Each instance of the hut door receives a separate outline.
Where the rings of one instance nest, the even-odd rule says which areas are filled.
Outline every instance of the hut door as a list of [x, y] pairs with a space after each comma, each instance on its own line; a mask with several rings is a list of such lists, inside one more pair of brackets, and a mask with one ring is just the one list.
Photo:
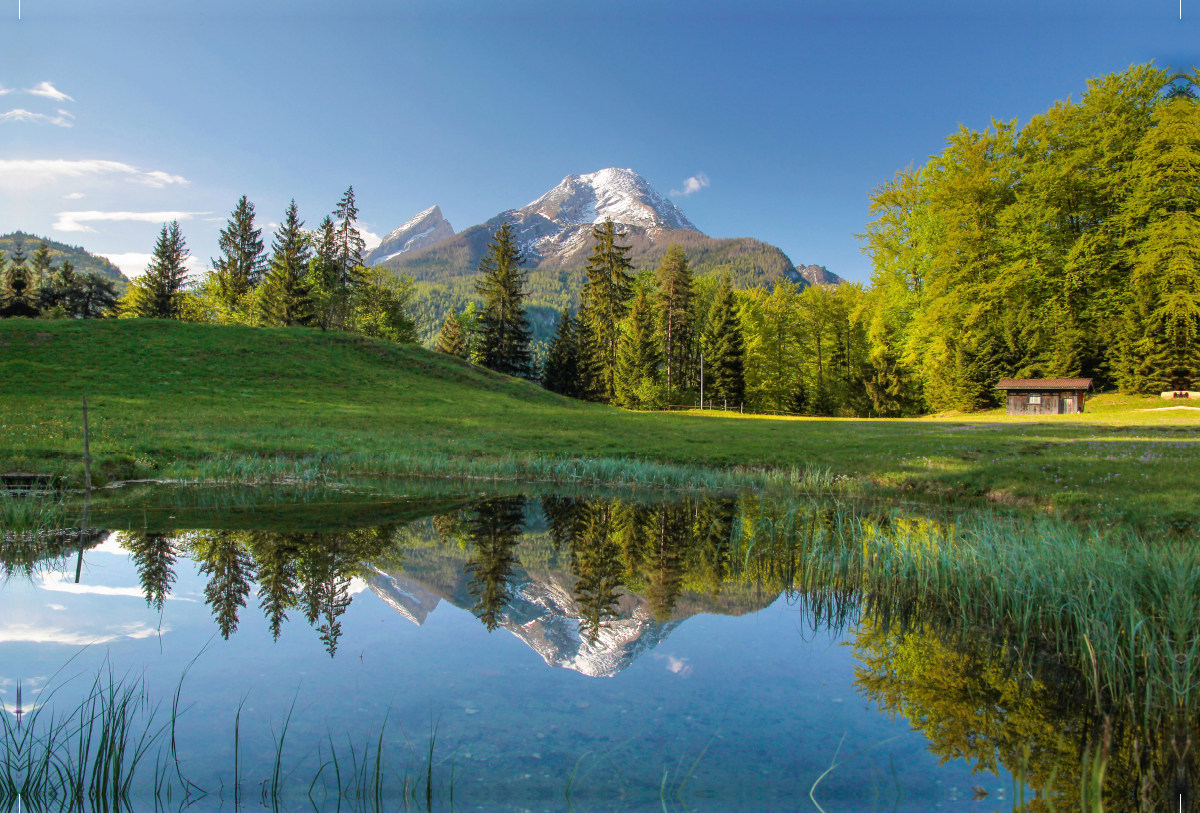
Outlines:
[[1076, 410], [1075, 409], [1074, 394], [1064, 394], [1061, 396], [1060, 403], [1060, 414], [1074, 414]]

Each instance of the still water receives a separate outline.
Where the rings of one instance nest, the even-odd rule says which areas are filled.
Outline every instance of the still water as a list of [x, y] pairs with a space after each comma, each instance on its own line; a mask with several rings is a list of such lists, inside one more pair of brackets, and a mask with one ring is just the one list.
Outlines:
[[[661, 496], [395, 490], [390, 493], [222, 494], [146, 489], [95, 502], [82, 546], [78, 533], [5, 540], [6, 579], [0, 592], [0, 697], [9, 713], [44, 704], [69, 709], [86, 692], [98, 670], [128, 682], [144, 680], [165, 721], [177, 686], [181, 710], [175, 729], [179, 774], [204, 792], [200, 807], [232, 806], [234, 775], [241, 777], [243, 806], [258, 804], [280, 754], [283, 807], [306, 808], [332, 798], [365, 758], [387, 766], [382, 792], [393, 800], [423, 781], [418, 806], [467, 810], [917, 811], [1011, 809], [1015, 783], [986, 734], [995, 721], [941, 718], [947, 707], [922, 705], [903, 691], [915, 651], [961, 665], [969, 656], [921, 635], [897, 636], [863, 622], [858, 605], [831, 597], [819, 602], [791, 589], [795, 562], [786, 549], [736, 542], [748, 514], [765, 510], [755, 497], [669, 498]], [[1029, 700], [1021, 693], [979, 701], [987, 716]], [[949, 674], [944, 692], [973, 696], [966, 676]], [[836, 519], [836, 510], [810, 505], [811, 528]]]

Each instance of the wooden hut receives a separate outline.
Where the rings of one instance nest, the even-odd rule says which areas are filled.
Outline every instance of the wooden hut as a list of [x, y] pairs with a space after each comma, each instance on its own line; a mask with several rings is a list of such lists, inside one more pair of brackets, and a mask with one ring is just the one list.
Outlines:
[[1092, 378], [1047, 379], [1006, 379], [999, 382], [994, 388], [1006, 392], [1006, 412], [1010, 415], [1076, 414], [1084, 412], [1085, 392], [1091, 389]]

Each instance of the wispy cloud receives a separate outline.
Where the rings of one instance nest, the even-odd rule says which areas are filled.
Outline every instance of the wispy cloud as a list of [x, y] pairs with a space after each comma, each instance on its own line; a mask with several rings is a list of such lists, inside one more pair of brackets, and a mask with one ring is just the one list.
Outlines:
[[684, 180], [681, 190], [671, 190], [670, 195], [676, 197], [687, 197], [711, 185], [708, 176], [702, 172]]
[[0, 114], [0, 122], [6, 123], [11, 122], [20, 122], [49, 123], [57, 126], [68, 127], [74, 126], [71, 121], [74, 117], [66, 111], [62, 110], [57, 111], [59, 115], [52, 115], [33, 112], [19, 108]]
[[66, 200], [75, 200], [84, 198], [86, 196], [85, 193], [78, 192], [74, 192], [63, 196]]
[[14, 89], [5, 88], [3, 85], [0, 85], [0, 96], [9, 94], [15, 92]]
[[58, 90], [50, 82], [46, 81], [24, 91], [24, 93], [52, 99], [56, 101], [75, 101], [72, 97]]
[[210, 214], [210, 212], [189, 212], [173, 211], [151, 212], [129, 212], [84, 211], [80, 212], [61, 212], [56, 214], [57, 220], [52, 226], [55, 230], [65, 232], [92, 232], [96, 230], [84, 224], [91, 222], [110, 221], [126, 221], [156, 223], [164, 223], [176, 220], [189, 220], [198, 215]]
[[161, 171], [144, 171], [134, 166], [122, 162], [103, 160], [34, 159], [28, 160], [14, 160], [0, 159], [0, 183], [9, 180], [26, 182], [33, 181], [53, 181], [64, 178], [76, 178], [107, 175], [123, 175], [132, 181], [158, 187], [169, 185], [188, 185], [187, 179]]

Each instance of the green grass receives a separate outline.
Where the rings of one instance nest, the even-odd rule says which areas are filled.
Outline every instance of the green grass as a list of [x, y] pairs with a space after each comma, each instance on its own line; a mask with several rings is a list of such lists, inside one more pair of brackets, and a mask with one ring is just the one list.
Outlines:
[[1158, 399], [1103, 395], [1090, 400], [1086, 415], [1012, 419], [996, 412], [899, 420], [764, 418], [717, 412], [637, 413], [564, 399], [538, 388], [414, 346], [399, 347], [355, 336], [304, 329], [266, 329], [135, 320], [85, 322], [0, 320], [0, 471], [16, 469], [61, 473], [82, 482], [81, 394], [89, 395], [94, 476], [98, 482], [155, 478], [301, 480], [366, 473], [550, 480], [693, 488], [776, 485], [803, 490], [812, 487], [955, 501], [978, 500], [1051, 509], [1061, 514], [1103, 521], [1191, 524], [1200, 518], [1200, 411], [1138, 411], [1175, 405]]

